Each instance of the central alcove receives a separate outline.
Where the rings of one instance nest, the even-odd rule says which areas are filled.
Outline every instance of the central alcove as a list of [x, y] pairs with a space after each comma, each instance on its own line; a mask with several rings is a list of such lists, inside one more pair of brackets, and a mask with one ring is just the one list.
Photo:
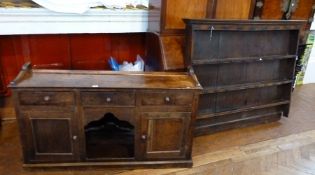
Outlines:
[[93, 120], [86, 124], [84, 128], [85, 132], [86, 148], [86, 154], [88, 159], [96, 159], [117, 158], [134, 158], [134, 146], [135, 126], [129, 122], [118, 118], [115, 114], [110, 112], [106, 112], [103, 116], [96, 120]]

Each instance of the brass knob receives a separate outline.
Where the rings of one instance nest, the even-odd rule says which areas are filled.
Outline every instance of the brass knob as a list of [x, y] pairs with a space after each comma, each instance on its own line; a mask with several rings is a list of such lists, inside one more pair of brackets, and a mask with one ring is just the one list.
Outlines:
[[77, 138], [77, 136], [73, 136], [73, 140], [76, 140]]
[[44, 102], [45, 100], [46, 102], [50, 100], [50, 96], [45, 96], [44, 98]]
[[106, 100], [106, 102], [111, 102], [111, 98], [109, 97], [107, 97]]
[[170, 100], [170, 97], [166, 96], [168, 97], [165, 97], [165, 101], [168, 102], [170, 102], [171, 98]]
[[147, 138], [147, 136], [143, 134], [142, 136], [141, 134], [141, 139], [144, 140], [148, 139]]

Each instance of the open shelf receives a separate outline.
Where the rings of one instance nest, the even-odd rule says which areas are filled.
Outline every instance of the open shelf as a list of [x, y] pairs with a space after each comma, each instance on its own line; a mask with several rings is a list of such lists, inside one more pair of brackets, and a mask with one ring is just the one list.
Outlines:
[[245, 89], [258, 88], [262, 87], [275, 86], [279, 85], [288, 84], [293, 82], [293, 80], [284, 80], [280, 81], [274, 80], [276, 81], [271, 81], [261, 82], [253, 83], [239, 84], [223, 86], [214, 87], [203, 87], [203, 89], [202, 94], [213, 93], [221, 92], [232, 91]]
[[195, 135], [201, 135], [234, 128], [279, 120], [282, 116], [288, 116], [290, 105], [292, 86], [294, 82], [294, 68], [296, 63], [299, 32], [300, 27], [303, 25], [303, 21], [271, 21], [231, 20], [191, 19], [185, 19], [186, 27], [186, 37], [187, 43], [185, 64], [192, 67], [203, 89], [199, 97], [198, 110], [197, 119], [195, 123]]
[[98, 159], [115, 158], [119, 159], [120, 158], [134, 158], [134, 126], [129, 123], [129, 122], [117, 119], [112, 113], [107, 113], [101, 119], [94, 121], [89, 122], [85, 127], [86, 147], [86, 154], [88, 159]]
[[270, 107], [279, 106], [283, 105], [290, 104], [290, 101], [288, 100], [284, 100], [282, 101], [274, 102], [266, 104], [254, 106], [246, 107], [239, 109], [227, 111], [215, 113], [210, 113], [206, 111], [200, 111], [199, 116], [198, 114], [197, 119], [203, 119], [217, 116], [221, 116], [225, 115], [238, 113], [248, 111], [259, 109], [261, 109]]
[[231, 91], [227, 91], [214, 93], [205, 93], [200, 95], [199, 99], [198, 114], [213, 113], [214, 115], [218, 113], [230, 111], [239, 110], [250, 108], [255, 106], [259, 106], [267, 104], [271, 104], [288, 100], [290, 100], [290, 96], [291, 92], [285, 90], [290, 88], [291, 90], [292, 84], [290, 83], [288, 84], [274, 85], [270, 86], [258, 87], [246, 89], [240, 89]]
[[238, 128], [249, 126], [255, 124], [260, 124], [272, 122], [280, 120], [282, 112], [272, 112], [270, 113], [260, 114], [252, 116], [245, 118], [236, 119], [223, 122], [219, 122], [211, 124], [205, 125], [195, 126], [195, 130], [194, 132], [195, 136], [201, 135], [208, 134], [229, 129]]
[[270, 113], [261, 115], [253, 116], [246, 118], [244, 118], [233, 120], [228, 121], [224, 122], [219, 122], [217, 123], [204, 126], [196, 127], [197, 129], [207, 127], [216, 126], [225, 124], [229, 123], [233, 123], [241, 121], [246, 121], [244, 120], [259, 118], [263, 116], [270, 115], [281, 115], [281, 112], [273, 112], [275, 113]]
[[233, 61], [256, 60], [262, 57], [268, 59], [281, 59], [282, 56], [287, 57], [295, 57], [296, 53], [298, 30], [263, 30], [259, 31], [255, 30], [251, 31], [241, 31], [215, 30], [211, 31], [211, 30], [206, 31], [200, 30], [193, 30], [192, 33], [193, 40], [191, 45], [194, 45], [192, 52], [191, 50], [192, 62], [203, 59], [208, 60], [214, 60], [215, 64], [219, 58], [221, 62], [221, 60]]
[[246, 88], [246, 86], [259, 86], [264, 83], [271, 84], [283, 81], [293, 80], [293, 71], [292, 67], [294, 67], [295, 59], [278, 59], [276, 60], [271, 60], [259, 62], [254, 62], [242, 63], [244, 62], [225, 64], [202, 64], [193, 66], [195, 72], [202, 87], [206, 88], [209, 91], [220, 91], [226, 89], [233, 89], [233, 85], [238, 90], [238, 86]]
[[196, 65], [213, 64], [229, 63], [244, 62], [254, 62], [258, 61], [259, 62], [273, 60], [290, 59], [290, 58], [295, 59], [296, 57], [296, 55], [272, 55], [270, 56], [252, 57], [244, 57], [226, 58], [215, 58], [201, 59], [195, 58], [197, 59], [192, 60], [192, 64]]

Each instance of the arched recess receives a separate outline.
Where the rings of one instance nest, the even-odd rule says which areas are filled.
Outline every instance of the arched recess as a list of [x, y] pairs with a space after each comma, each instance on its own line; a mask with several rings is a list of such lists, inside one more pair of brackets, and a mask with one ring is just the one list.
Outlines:
[[[134, 144], [135, 128], [133, 120], [128, 120], [130, 114], [125, 113], [105, 112], [101, 115], [98, 115], [98, 119], [95, 115], [95, 118], [88, 120], [84, 127], [85, 133], [86, 150], [86, 154], [89, 159], [114, 158], [130, 158], [134, 157]], [[89, 114], [95, 114], [100, 112], [93, 112]]]

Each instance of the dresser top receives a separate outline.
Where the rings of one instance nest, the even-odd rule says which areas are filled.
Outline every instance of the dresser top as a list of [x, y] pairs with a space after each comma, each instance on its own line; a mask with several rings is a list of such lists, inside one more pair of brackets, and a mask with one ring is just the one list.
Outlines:
[[201, 89], [198, 82], [194, 77], [194, 74], [190, 75], [189, 73], [183, 72], [124, 72], [102, 71], [73, 70], [46, 70], [44, 69], [38, 70], [27, 70], [21, 71], [23, 75], [19, 77], [10, 84], [10, 88], [96, 88], [110, 88], [133, 89]]
[[298, 25], [305, 24], [308, 22], [305, 20], [230, 20], [212, 19], [183, 19], [186, 24], [227, 24], [231, 25], [242, 24], [240, 25], [249, 24], [257, 24], [257, 25], [261, 24], [280, 25], [293, 25], [297, 24]]

